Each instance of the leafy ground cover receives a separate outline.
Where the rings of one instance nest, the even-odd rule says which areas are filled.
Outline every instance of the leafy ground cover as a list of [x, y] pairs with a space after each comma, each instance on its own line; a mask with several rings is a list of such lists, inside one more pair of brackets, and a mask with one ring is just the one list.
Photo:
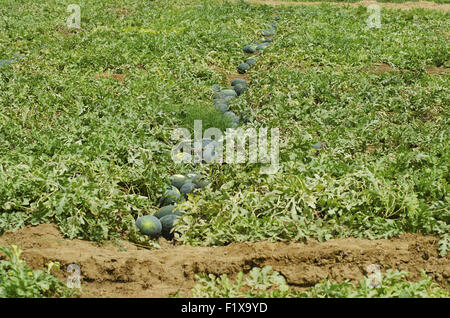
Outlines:
[[[420, 0], [375, 0], [372, 2], [391, 3], [399, 3], [418, 2], [423, 2]], [[360, 2], [360, 0], [309, 0], [304, 2], [346, 2], [353, 3]], [[431, 0], [428, 2], [443, 3], [450, 3], [450, 1], [448, 0]], [[286, 0], [286, 2], [303, 2], [300, 0]]]
[[52, 275], [52, 268], [59, 269], [59, 264], [55, 263], [48, 263], [46, 271], [30, 269], [21, 257], [22, 251], [15, 245], [7, 248], [0, 246], [0, 252], [3, 252], [7, 258], [6, 260], [0, 260], [0, 298], [24, 298], [47, 297], [68, 297], [77, 295], [76, 291], [70, 289], [58, 279]]
[[423, 274], [423, 280], [415, 283], [403, 280], [409, 274], [405, 272], [388, 270], [384, 275], [380, 275], [379, 280], [372, 277], [365, 277], [355, 285], [348, 282], [336, 283], [325, 280], [304, 292], [295, 291], [288, 286], [283, 276], [269, 266], [262, 268], [255, 267], [246, 275], [241, 271], [234, 280], [230, 280], [226, 274], [217, 277], [211, 274], [207, 275], [197, 275], [198, 283], [193, 290], [193, 296], [203, 298], [209, 297], [218, 298], [306, 298], [310, 297], [317, 298], [411, 298], [450, 297], [449, 290], [444, 290], [435, 285], [430, 278]]

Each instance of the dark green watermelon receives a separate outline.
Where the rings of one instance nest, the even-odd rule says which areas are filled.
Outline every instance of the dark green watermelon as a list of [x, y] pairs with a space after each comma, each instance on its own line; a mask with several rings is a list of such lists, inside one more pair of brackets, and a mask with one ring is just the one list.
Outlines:
[[180, 192], [177, 188], [172, 186], [171, 189], [167, 190], [164, 195], [164, 196], [160, 198], [159, 203], [161, 207], [164, 206], [175, 204], [181, 200], [181, 196]]
[[176, 188], [180, 189], [181, 187], [185, 182], [186, 181], [186, 177], [182, 175], [174, 175], [170, 178], [172, 186], [176, 187]]
[[234, 87], [234, 89], [238, 96], [239, 96], [246, 91], [247, 87], [241, 84], [236, 84]]
[[252, 66], [256, 64], [257, 60], [255, 57], [253, 57], [248, 59], [244, 62], [246, 63], [250, 66]]
[[231, 85], [231, 86], [235, 87], [234, 86], [238, 84], [245, 86], [248, 86], [248, 84], [245, 79], [240, 78], [236, 78], [232, 80]]
[[190, 182], [186, 183], [181, 187], [180, 192], [184, 194], [192, 193], [195, 188], [196, 188], [194, 183]]
[[160, 221], [157, 217], [150, 215], [145, 215], [147, 216], [142, 216], [137, 219], [135, 224], [142, 234], [146, 235], [152, 238], [154, 238], [158, 237], [161, 233], [162, 229], [162, 225]]
[[171, 233], [171, 231], [174, 225], [174, 221], [180, 216], [174, 214], [170, 214], [163, 217], [160, 221], [162, 226], [162, 230], [161, 232], [164, 238], [168, 239], [166, 240], [171, 240], [173, 237], [173, 233]]
[[232, 97], [236, 97], [237, 95], [235, 91], [231, 88], [232, 89], [225, 89], [221, 91], [222, 95], [225, 97], [229, 96]]
[[233, 112], [229, 111], [224, 114], [227, 117], [231, 119], [232, 123], [237, 123], [239, 121], [239, 117]]
[[262, 43], [257, 46], [257, 50], [259, 50], [259, 51], [264, 49], [270, 45], [270, 44], [269, 42], [266, 42]]
[[243, 51], [246, 53], [255, 53], [256, 50], [254, 46], [252, 45], [246, 45], [245, 47], [244, 45]]
[[250, 65], [246, 63], [242, 63], [238, 65], [237, 69], [240, 74], [243, 74], [247, 72], [247, 71], [250, 67]]
[[160, 219], [165, 216], [169, 214], [172, 214], [176, 206], [174, 205], [170, 205], [162, 207], [161, 207], [155, 215], [158, 219]]

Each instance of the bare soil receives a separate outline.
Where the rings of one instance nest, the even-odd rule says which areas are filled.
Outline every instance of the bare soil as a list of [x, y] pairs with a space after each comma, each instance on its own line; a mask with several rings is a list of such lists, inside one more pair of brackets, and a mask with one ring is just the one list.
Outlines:
[[437, 10], [447, 12], [450, 10], [450, 4], [439, 4], [434, 2], [426, 1], [409, 2], [399, 3], [388, 3], [372, 1], [362, 1], [353, 3], [337, 2], [318, 2], [298, 1], [294, 2], [290, 1], [284, 1], [262, 0], [247, 0], [247, 2], [258, 3], [270, 5], [320, 5], [324, 3], [343, 6], [356, 7], [361, 6], [368, 6], [374, 4], [376, 4], [383, 8], [394, 9], [407, 10], [419, 8], [426, 9]]
[[282, 274], [293, 288], [302, 290], [327, 278], [337, 281], [349, 280], [355, 282], [367, 274], [367, 266], [371, 264], [380, 265], [382, 272], [389, 268], [409, 271], [409, 280], [416, 281], [421, 279], [420, 270], [424, 270], [440, 285], [445, 288], [450, 282], [450, 256], [440, 257], [437, 250], [438, 237], [413, 234], [406, 234], [391, 240], [336, 239], [321, 243], [313, 240], [306, 243], [290, 242], [242, 242], [220, 247], [197, 247], [173, 244], [161, 238], [161, 249], [150, 250], [138, 247], [129, 242], [99, 244], [87, 241], [65, 239], [54, 224], [44, 224], [34, 227], [30, 226], [15, 232], [5, 232], [0, 238], [0, 245], [5, 246], [16, 244], [24, 251], [23, 256], [29, 266], [35, 269], [42, 269], [50, 261], [59, 261], [62, 269], [56, 275], [64, 281], [70, 274], [65, 272], [69, 264], [76, 264], [81, 267], [82, 297], [167, 297], [177, 291], [179, 296], [189, 297], [196, 282], [195, 273], [227, 274], [233, 278], [239, 271], [248, 272], [251, 268], [269, 265]]

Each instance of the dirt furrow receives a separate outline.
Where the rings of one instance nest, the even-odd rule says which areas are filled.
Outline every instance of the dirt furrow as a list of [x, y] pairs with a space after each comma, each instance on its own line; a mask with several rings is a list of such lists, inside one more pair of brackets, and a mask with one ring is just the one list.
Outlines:
[[6, 232], [0, 238], [0, 245], [16, 244], [24, 250], [24, 258], [33, 269], [43, 268], [50, 261], [59, 261], [63, 270], [58, 273], [59, 278], [66, 280], [69, 274], [65, 272], [69, 264], [76, 264], [80, 267], [83, 292], [84, 297], [166, 297], [178, 291], [180, 296], [188, 296], [196, 283], [195, 273], [227, 274], [232, 277], [240, 271], [248, 272], [253, 266], [261, 267], [270, 265], [284, 276], [290, 285], [301, 289], [311, 286], [327, 278], [337, 281], [349, 280], [355, 282], [365, 276], [367, 265], [378, 264], [384, 272], [388, 268], [410, 271], [409, 278], [414, 281], [421, 280], [420, 270], [425, 270], [439, 284], [444, 287], [450, 283], [450, 266], [449, 257], [439, 257], [437, 250], [437, 237], [407, 234], [391, 240], [336, 239], [321, 243], [312, 240], [306, 243], [290, 242], [249, 242], [235, 243], [221, 247], [197, 247], [180, 245], [174, 246], [161, 238], [162, 248], [153, 250], [142, 249], [128, 242], [121, 242], [120, 245], [109, 243], [102, 246], [88, 241], [64, 239], [54, 224], [43, 224], [38, 226], [25, 228], [14, 233]]

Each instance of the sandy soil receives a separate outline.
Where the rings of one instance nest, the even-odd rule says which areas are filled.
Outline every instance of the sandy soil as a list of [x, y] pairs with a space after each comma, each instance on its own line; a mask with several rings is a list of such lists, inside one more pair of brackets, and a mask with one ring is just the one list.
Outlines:
[[191, 290], [196, 283], [195, 273], [227, 274], [232, 277], [240, 271], [248, 272], [252, 267], [270, 265], [282, 274], [293, 288], [302, 289], [312, 286], [326, 278], [338, 281], [348, 280], [355, 282], [365, 276], [367, 265], [378, 264], [384, 272], [388, 268], [410, 271], [410, 279], [416, 281], [421, 279], [420, 270], [424, 269], [439, 284], [444, 287], [450, 283], [450, 256], [443, 258], [438, 256], [437, 245], [438, 237], [407, 234], [391, 240], [363, 240], [350, 238], [332, 240], [322, 243], [311, 241], [307, 243], [287, 242], [270, 243], [266, 242], [253, 242], [235, 243], [222, 247], [197, 247], [180, 245], [175, 246], [161, 238], [162, 249], [151, 250], [140, 248], [128, 242], [117, 244], [108, 243], [102, 246], [88, 241], [64, 239], [54, 224], [44, 224], [34, 227], [27, 227], [14, 233], [7, 231], [0, 238], [0, 245], [5, 246], [16, 244], [24, 250], [23, 257], [32, 268], [37, 269], [44, 268], [49, 261], [59, 261], [62, 267], [57, 276], [65, 281], [70, 273], [65, 272], [68, 265], [73, 263], [80, 266], [83, 292], [82, 297], [166, 297], [178, 291], [180, 296], [190, 296]]

